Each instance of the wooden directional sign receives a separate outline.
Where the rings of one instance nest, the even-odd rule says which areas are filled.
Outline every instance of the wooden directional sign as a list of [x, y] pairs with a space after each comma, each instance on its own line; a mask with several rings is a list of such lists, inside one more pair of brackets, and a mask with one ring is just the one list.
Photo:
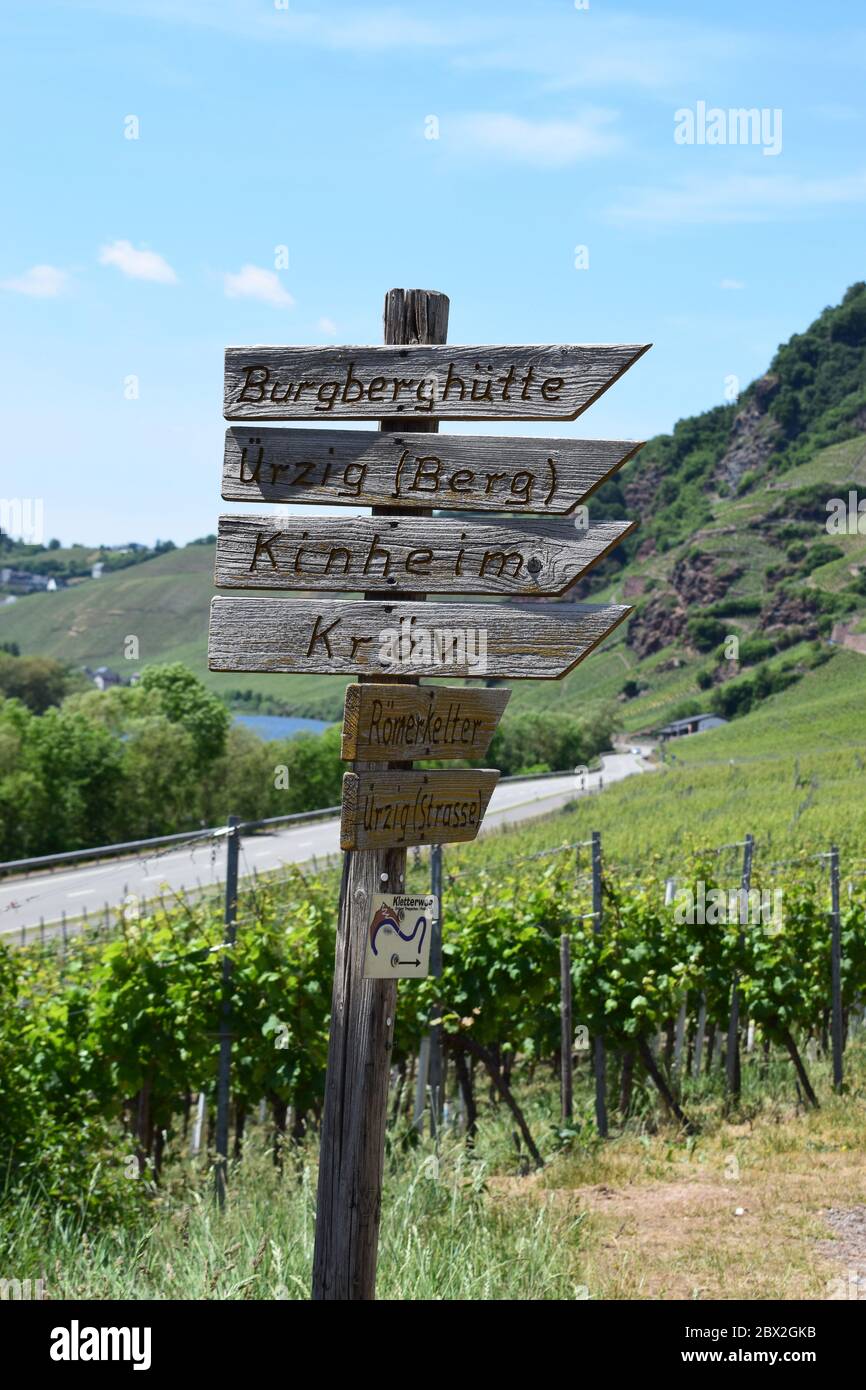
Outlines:
[[643, 446], [639, 442], [498, 436], [436, 435], [355, 430], [247, 428], [230, 427], [225, 434], [222, 498], [232, 502], [322, 504], [359, 507], [385, 505], [407, 509], [426, 508], [556, 515], [569, 513]]
[[510, 529], [502, 525], [476, 525], [445, 518], [323, 518], [251, 516], [221, 516], [216, 557], [215, 581], [218, 586], [275, 589], [381, 592], [421, 589], [425, 592], [539, 596], [561, 594], [634, 528], [632, 523], [603, 521], [579, 532], [565, 525], [557, 536], [531, 534], [531, 529]]
[[609, 388], [651, 345], [488, 346], [419, 345], [404, 346], [352, 346], [328, 347], [264, 346], [226, 348], [224, 410], [227, 419], [378, 419], [404, 416], [408, 419], [530, 419], [572, 420]]
[[475, 839], [494, 788], [500, 776], [498, 770], [449, 769], [431, 771], [375, 770], [344, 774], [341, 827], [341, 847], [345, 850], [470, 841]]
[[341, 754], [342, 760], [388, 761], [397, 762], [418, 759], [474, 759], [485, 754], [511, 693], [509, 689], [375, 684], [351, 684], [346, 688]]
[[219, 597], [212, 600], [209, 643], [210, 670], [283, 673], [465, 677], [506, 676], [529, 679], [556, 679], [570, 671], [633, 610], [621, 605], [536, 604], [516, 605], [394, 602], [273, 598]]
[[[344, 520], [231, 515], [220, 519], [215, 582], [227, 588], [314, 591], [314, 598], [229, 595], [212, 601], [209, 638], [210, 670], [360, 676], [347, 690], [341, 755], [356, 766], [343, 780], [341, 844], [349, 853], [342, 880], [319, 1168], [313, 1298], [330, 1300], [373, 1299], [397, 979], [426, 975], [432, 899], [403, 895], [407, 846], [474, 840], [500, 773], [486, 769], [412, 770], [411, 761], [483, 756], [510, 692], [418, 686], [421, 677], [554, 679], [566, 675], [632, 611], [628, 606], [538, 602], [561, 593], [632, 529], [626, 522], [561, 523], [641, 446], [638, 442], [437, 434], [441, 421], [572, 421], [633, 365], [649, 345], [447, 346], [448, 299], [435, 291], [394, 289], [385, 297], [384, 347], [258, 346], [226, 349], [223, 414], [236, 424], [226, 432], [222, 494], [228, 502], [374, 507], [375, 515]], [[229, 1089], [222, 1054], [218, 1153], [226, 1166]], [[428, 594], [511, 597], [512, 603], [425, 600]], [[315, 421], [319, 428], [273, 429], [270, 421]], [[376, 423], [379, 429], [326, 428], [354, 420]], [[465, 511], [486, 515], [462, 522]]]

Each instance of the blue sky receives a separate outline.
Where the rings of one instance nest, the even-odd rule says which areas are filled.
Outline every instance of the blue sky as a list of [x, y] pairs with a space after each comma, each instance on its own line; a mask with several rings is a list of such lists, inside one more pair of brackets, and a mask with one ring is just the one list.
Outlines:
[[[382, 294], [391, 286], [424, 286], [450, 294], [452, 342], [655, 342], [654, 350], [579, 420], [545, 429], [515, 424], [514, 431], [644, 439], [724, 399], [726, 377], [745, 385], [764, 370], [776, 347], [866, 274], [865, 13], [848, 3], [614, 3], [610, 0], [444, 0], [377, 7], [358, 0], [130, 0], [4, 0], [0, 57], [5, 209], [0, 227], [3, 495], [44, 497], [46, 532], [68, 542], [186, 540], [214, 530], [220, 509], [222, 354], [225, 344], [380, 342]], [[699, 104], [781, 111], [781, 146], [676, 142], [677, 112]], [[578, 246], [588, 247], [589, 269], [574, 268]]]

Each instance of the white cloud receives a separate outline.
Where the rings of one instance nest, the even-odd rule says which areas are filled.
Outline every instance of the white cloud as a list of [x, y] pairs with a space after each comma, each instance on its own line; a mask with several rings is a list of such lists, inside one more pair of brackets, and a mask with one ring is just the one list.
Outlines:
[[745, 289], [745, 283], [736, 279], [724, 278], [720, 281], [719, 288], [723, 290], [738, 291]]
[[549, 91], [619, 87], [631, 90], [674, 92], [685, 81], [692, 81], [696, 71], [706, 72], [742, 63], [751, 48], [760, 47], [760, 41], [729, 28], [679, 20], [666, 21], [656, 13], [648, 17], [634, 13], [606, 14], [592, 10], [591, 14], [577, 14], [569, 7], [549, 16], [543, 24], [529, 14], [497, 25], [493, 42], [489, 33], [477, 40], [465, 35], [453, 65], [469, 70], [524, 72], [539, 78]]
[[99, 255], [99, 263], [103, 265], [113, 265], [125, 275], [132, 278], [167, 284], [177, 283], [177, 276], [172, 268], [160, 254], [144, 249], [136, 249], [128, 240], [118, 240], [101, 248]]
[[855, 121], [862, 118], [862, 112], [855, 106], [839, 102], [829, 102], [815, 105], [811, 108], [812, 112], [820, 118], [830, 121], [841, 122]]
[[866, 201], [866, 177], [865, 173], [824, 178], [807, 178], [790, 175], [744, 175], [725, 178], [695, 178], [669, 189], [651, 188], [638, 189], [607, 210], [608, 220], [622, 224], [636, 222], [645, 225], [690, 225], [765, 222], [782, 219], [825, 207]]
[[[451, 65], [471, 71], [489, 70], [530, 74], [552, 89], [618, 86], [670, 92], [701, 70], [739, 70], [746, 59], [762, 61], [767, 41], [763, 34], [747, 35], [730, 26], [638, 12], [604, 13], [601, 3], [579, 14], [567, 0], [542, 7], [524, 7], [525, 13], [505, 13], [502, 6], [472, 6], [446, 2], [427, 14], [410, 13], [412, 6], [404, 4], [363, 4], [358, 0], [319, 8], [294, 0], [279, 11], [271, 2], [254, 6], [245, 0], [74, 0], [76, 7], [139, 16], [158, 23], [208, 29], [254, 41], [362, 54], [401, 52], [439, 53]], [[786, 36], [773, 33], [774, 51], [779, 52]]]
[[317, 326], [318, 330], [327, 336], [334, 336], [337, 332], [337, 326], [330, 318], [322, 316], [318, 321]]
[[0, 288], [36, 298], [55, 298], [64, 291], [69, 278], [67, 272], [47, 264], [40, 264], [32, 267], [19, 276], [10, 278], [0, 282]]
[[276, 307], [291, 308], [295, 302], [292, 296], [284, 288], [275, 272], [252, 264], [245, 264], [238, 274], [225, 273], [224, 278], [224, 288], [226, 296], [230, 298], [248, 298], [271, 304]]
[[76, 6], [124, 16], [135, 15], [153, 22], [207, 29], [271, 43], [282, 41], [296, 45], [303, 44], [328, 49], [377, 52], [404, 49], [454, 48], [462, 42], [489, 43], [490, 25], [482, 19], [474, 19], [455, 14], [421, 18], [407, 14], [405, 5], [360, 6], [357, 0], [318, 13], [312, 9], [303, 10], [297, 0], [278, 10], [274, 4], [251, 6], [248, 0], [170, 0], [73, 0]]
[[560, 167], [616, 150], [622, 143], [620, 137], [606, 128], [616, 119], [615, 113], [607, 110], [592, 110], [570, 120], [531, 120], [505, 113], [470, 113], [442, 122], [442, 143], [453, 141], [461, 152], [472, 152], [542, 167]]

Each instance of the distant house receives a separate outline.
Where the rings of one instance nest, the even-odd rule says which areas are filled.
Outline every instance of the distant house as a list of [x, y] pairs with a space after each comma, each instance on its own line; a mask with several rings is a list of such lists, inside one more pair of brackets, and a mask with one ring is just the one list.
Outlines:
[[833, 627], [830, 638], [831, 643], [839, 645], [860, 653], [866, 655], [866, 633], [854, 633], [849, 626], [841, 622], [836, 622]]
[[663, 741], [706, 731], [706, 730], [726, 724], [728, 721], [718, 716], [710, 714], [698, 714], [690, 717], [673, 721], [659, 729], [658, 737]]
[[26, 594], [38, 592], [55, 591], [58, 587], [57, 581], [52, 577], [10, 567], [1, 567], [0, 572], [0, 584], [11, 592], [17, 594]]
[[104, 562], [100, 561], [94, 563], [91, 568], [91, 578], [95, 579], [101, 577], [102, 577], [104, 569]]
[[121, 675], [106, 666], [102, 666], [93, 670], [89, 668], [84, 668], [85, 673], [92, 681], [96, 688], [102, 691], [114, 686], [123, 685], [127, 683]]

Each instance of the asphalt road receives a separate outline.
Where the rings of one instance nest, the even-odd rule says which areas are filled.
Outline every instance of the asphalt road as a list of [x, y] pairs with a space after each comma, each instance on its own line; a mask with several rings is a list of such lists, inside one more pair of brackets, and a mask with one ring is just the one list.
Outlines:
[[[70, 922], [86, 913], [91, 920], [109, 909], [112, 914], [133, 894], [139, 902], [174, 893], [193, 893], [223, 882], [226, 846], [218, 838], [138, 856], [60, 868], [53, 872], [33, 874], [0, 881], [0, 934], [11, 934], [60, 921], [63, 913]], [[579, 795], [598, 791], [602, 787], [650, 768], [635, 752], [625, 751], [605, 755], [600, 772], [533, 779], [501, 784], [494, 792], [480, 833], [554, 811]], [[278, 869], [290, 863], [304, 863], [339, 854], [339, 820], [335, 818], [252, 834], [241, 839], [240, 875], [246, 876]]]

